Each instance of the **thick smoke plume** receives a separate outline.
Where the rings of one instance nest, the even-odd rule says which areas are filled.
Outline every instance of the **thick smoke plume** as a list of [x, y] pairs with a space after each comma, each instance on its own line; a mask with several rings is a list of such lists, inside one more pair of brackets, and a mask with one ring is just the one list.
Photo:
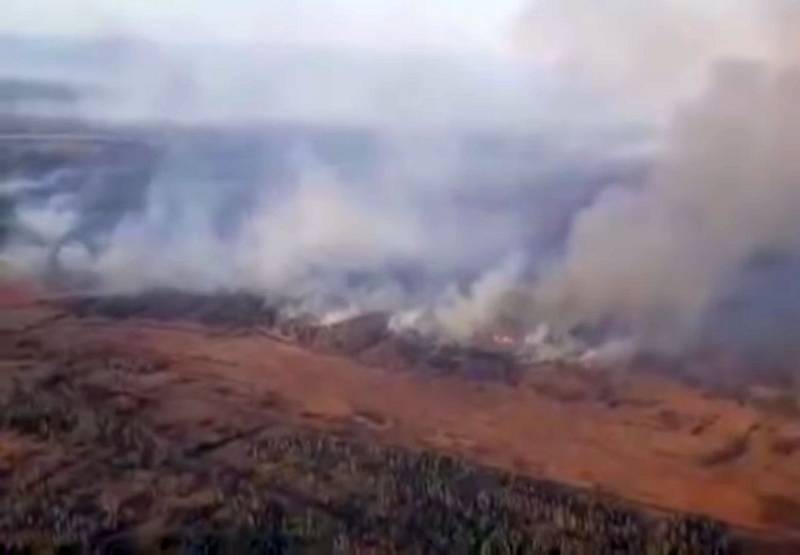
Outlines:
[[[157, 82], [169, 94], [134, 103], [130, 119], [141, 123], [124, 131], [160, 154], [141, 153], [153, 175], [120, 168], [130, 154], [99, 155], [100, 163], [68, 165], [6, 180], [3, 194], [16, 199], [13, 232], [3, 255], [19, 268], [47, 275], [56, 261], [106, 292], [163, 286], [197, 290], [246, 289], [297, 301], [298, 312], [311, 312], [332, 323], [367, 310], [395, 313], [392, 323], [466, 342], [486, 334], [537, 352], [540, 358], [578, 357], [590, 365], [629, 360], [643, 351], [686, 355], [734, 347], [761, 358], [795, 356], [792, 337], [800, 330], [800, 8], [792, 1], [689, 2], [688, 0], [539, 0], [521, 18], [514, 38], [531, 66], [485, 64], [466, 57], [419, 66], [361, 58], [342, 64], [342, 71], [315, 73], [314, 67], [300, 63], [309, 53], [273, 52], [264, 59], [244, 60], [228, 86], [209, 87], [225, 57], [197, 57], [195, 64], [151, 72], [131, 55], [134, 82]], [[116, 108], [89, 103], [83, 107], [100, 120]], [[313, 67], [287, 76], [280, 67]], [[110, 186], [111, 183], [147, 183], [145, 188]], [[246, 91], [271, 91], [269, 96], [247, 96]], [[119, 191], [141, 191], [141, 196], [121, 197]], [[609, 114], [625, 116], [609, 125]]]
[[279, 126], [267, 123], [247, 129], [174, 129], [151, 136], [160, 155], [148, 163], [154, 165], [153, 174], [127, 178], [103, 150], [96, 161], [7, 181], [3, 190], [16, 199], [17, 224], [3, 255], [22, 271], [46, 277], [58, 268], [87, 279], [85, 284], [104, 292], [128, 292], [163, 286], [205, 291], [243, 289], [298, 302], [298, 309], [332, 321], [367, 311], [398, 312], [397, 321], [462, 341], [490, 322], [504, 293], [525, 278], [532, 261], [555, 255], [571, 214], [612, 182], [637, 179], [641, 162], [635, 148], [639, 134], [601, 128], [593, 132], [608, 139], [602, 149], [581, 131], [548, 129], [522, 135], [505, 131], [421, 130], [412, 134], [321, 126]]
[[[576, 0], [536, 3], [527, 18], [523, 34], [548, 40], [550, 55], [587, 77], [635, 94], [654, 87], [673, 100], [672, 119], [644, 186], [638, 189], [614, 188], [605, 191], [593, 204], [575, 216], [562, 256], [533, 287], [533, 314], [568, 327], [589, 323], [635, 336], [643, 345], [682, 350], [712, 336], [750, 345], [755, 338], [746, 321], [755, 317], [750, 309], [760, 308], [762, 321], [772, 332], [761, 330], [758, 348], [774, 348], [768, 337], [784, 337], [793, 319], [777, 317], [781, 314], [800, 314], [796, 296], [788, 290], [782, 307], [767, 306], [766, 290], [796, 264], [800, 245], [800, 164], [795, 153], [800, 145], [800, 75], [796, 34], [800, 5], [793, 2], [685, 2], [678, 0], [600, 3]], [[708, 84], [695, 100], [684, 100], [675, 93], [696, 88], [692, 81], [701, 70]], [[729, 309], [739, 307], [732, 322]]]
[[[553, 79], [510, 62], [468, 55], [370, 53], [321, 48], [175, 44], [167, 46], [131, 39], [66, 44], [58, 39], [1, 39], [21, 72], [33, 80], [64, 81], [80, 93], [79, 101], [60, 107], [82, 123], [65, 127], [78, 146], [98, 135], [101, 142], [63, 152], [44, 139], [9, 154], [11, 171], [0, 186], [0, 195], [13, 200], [12, 234], [1, 255], [21, 271], [47, 279], [64, 270], [82, 286], [112, 293], [167, 286], [194, 290], [243, 289], [298, 301], [300, 308], [330, 321], [369, 310], [397, 312], [399, 321], [465, 342], [479, 329], [491, 323], [504, 292], [527, 278], [534, 263], [557, 254], [571, 215], [611, 183], [637, 181], [646, 155], [642, 127], [584, 116], [582, 96], [564, 99]], [[11, 113], [29, 127], [31, 116], [25, 103], [13, 106]], [[28, 153], [41, 150], [41, 162]]]

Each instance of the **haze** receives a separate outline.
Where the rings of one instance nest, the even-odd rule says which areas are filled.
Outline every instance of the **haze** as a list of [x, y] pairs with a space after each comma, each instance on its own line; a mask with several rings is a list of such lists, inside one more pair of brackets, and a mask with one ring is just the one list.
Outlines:
[[500, 52], [507, 48], [509, 28], [521, 5], [520, 0], [500, 0], [496, 2], [431, 0], [351, 0], [343, 2], [333, 0], [257, 1], [178, 0], [167, 2], [152, 0], [123, 0], [111, 3], [100, 0], [12, 0], [4, 3], [0, 32], [20, 34], [48, 34], [80, 36], [136, 35], [159, 41], [236, 41], [252, 43], [284, 43], [308, 45], [328, 45], [399, 50], [479, 50]]

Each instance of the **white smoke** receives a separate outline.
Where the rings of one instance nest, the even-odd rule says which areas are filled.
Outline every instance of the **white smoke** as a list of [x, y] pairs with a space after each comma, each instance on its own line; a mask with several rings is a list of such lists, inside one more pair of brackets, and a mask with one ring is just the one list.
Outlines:
[[487, 272], [471, 285], [466, 292], [459, 291], [453, 287], [447, 290], [433, 311], [433, 319], [446, 335], [460, 341], [468, 341], [474, 333], [493, 318], [498, 313], [509, 290], [519, 283], [523, 268], [523, 260], [518, 256], [512, 256], [499, 266]]
[[[796, 36], [800, 10], [795, 2], [743, 0], [737, 2], [541, 0], [535, 3], [520, 26], [520, 45], [554, 72], [581, 79], [631, 108], [655, 107], [672, 117], [663, 135], [642, 135], [630, 141], [594, 127], [601, 118], [582, 120], [573, 114], [604, 112], [606, 105], [584, 92], [554, 104], [533, 96], [528, 82], [507, 65], [485, 74], [491, 86], [481, 89], [483, 64], [467, 64], [471, 78], [443, 84], [432, 77], [438, 65], [416, 75], [419, 88], [393, 78], [392, 64], [360, 60], [346, 72], [285, 75], [264, 61], [264, 75], [223, 78], [213, 100], [183, 95], [196, 79], [213, 81], [218, 72], [186, 69], [193, 79], [152, 77], [158, 83], [175, 81], [163, 96], [145, 101], [143, 112], [170, 112], [175, 104], [223, 122], [275, 117], [292, 102], [291, 119], [334, 126], [307, 130], [321, 145], [314, 153], [336, 149], [339, 161], [305, 160], [281, 177], [284, 167], [257, 177], [226, 178], [251, 161], [237, 146], [212, 153], [224, 161], [202, 178], [181, 171], [205, 163], [205, 146], [190, 152], [177, 172], [162, 172], [155, 181], [143, 214], [131, 214], [107, 237], [109, 248], [87, 263], [112, 290], [167, 285], [191, 288], [244, 287], [308, 299], [308, 307], [337, 318], [367, 310], [397, 311], [393, 325], [433, 329], [462, 341], [501, 320], [532, 329], [548, 322], [546, 343], [584, 325], [613, 330], [614, 339], [671, 348], [696, 338], [712, 312], [735, 292], [743, 268], [763, 254], [799, 255], [800, 166], [794, 153], [800, 146]], [[276, 146], [291, 129], [278, 126], [261, 138], [270, 147], [255, 153], [267, 160], [286, 155]], [[552, 106], [572, 114], [569, 125], [553, 128], [534, 116]], [[637, 160], [653, 156], [646, 178], [615, 175], [609, 168], [636, 166]], [[274, 105], [261, 95], [248, 96], [257, 81], [284, 99]], [[624, 349], [607, 347], [593, 357], [622, 356]], [[375, 126], [353, 139], [351, 127], [367, 122]], [[466, 89], [487, 91], [464, 105]], [[149, 74], [133, 71], [134, 81], [150, 82]], [[519, 106], [520, 97], [537, 106], [531, 112]], [[361, 138], [368, 135], [377, 147], [362, 148]], [[221, 210], [242, 193], [234, 211]], [[351, 86], [370, 95], [350, 95]], [[516, 133], [522, 124], [532, 135]], [[206, 111], [207, 102], [222, 111]]]
[[[643, 189], [610, 189], [574, 218], [564, 255], [534, 287], [533, 296], [538, 318], [556, 321], [566, 328], [583, 323], [621, 322], [639, 340], [667, 348], [685, 345], [698, 332], [713, 307], [722, 302], [749, 261], [763, 252], [795, 256], [800, 246], [800, 164], [795, 153], [800, 145], [800, 74], [797, 67], [797, 35], [788, 31], [800, 16], [800, 3], [755, 1], [695, 3], [680, 0], [597, 2], [573, 0], [537, 3], [526, 21], [525, 36], [539, 37], [552, 47], [549, 55], [590, 77], [624, 88], [632, 94], [655, 87], [673, 99], [673, 118]], [[674, 108], [676, 95], [701, 70], [710, 76], [710, 83], [697, 99]]]
[[316, 267], [331, 271], [362, 267], [378, 267], [395, 257], [410, 256], [422, 241], [416, 234], [416, 229], [403, 219], [403, 214], [392, 214], [390, 210], [377, 211], [364, 204], [331, 176], [321, 171], [313, 171], [302, 176], [298, 187], [289, 198], [274, 207], [268, 207], [252, 216], [242, 255], [246, 278], [262, 287], [286, 291], [303, 284], [309, 270]]
[[618, 368], [623, 367], [627, 364], [634, 358], [638, 351], [639, 347], [635, 342], [629, 339], [618, 339], [609, 341], [595, 348], [587, 349], [582, 351], [579, 359], [582, 364], [597, 368]]

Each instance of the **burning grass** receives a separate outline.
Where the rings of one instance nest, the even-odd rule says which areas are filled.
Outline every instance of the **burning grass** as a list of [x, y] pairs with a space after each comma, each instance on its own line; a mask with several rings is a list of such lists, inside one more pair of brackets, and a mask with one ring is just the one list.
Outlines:
[[162, 321], [188, 321], [235, 330], [265, 330], [271, 335], [317, 351], [344, 355], [366, 363], [399, 370], [412, 370], [433, 375], [452, 374], [483, 381], [515, 382], [520, 377], [521, 366], [512, 354], [503, 350], [444, 342], [412, 331], [400, 332], [390, 329], [388, 313], [367, 313], [329, 324], [308, 315], [298, 316], [286, 311], [283, 302], [271, 303], [263, 297], [247, 293], [225, 293], [209, 294], [189, 293], [172, 290], [154, 290], [136, 295], [71, 298], [64, 303], [68, 310], [80, 317], [101, 317], [115, 319], [141, 318]]

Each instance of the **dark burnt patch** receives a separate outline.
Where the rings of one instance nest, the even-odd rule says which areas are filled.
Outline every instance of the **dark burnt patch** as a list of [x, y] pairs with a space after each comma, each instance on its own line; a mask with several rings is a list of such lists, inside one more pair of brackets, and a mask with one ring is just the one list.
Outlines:
[[800, 503], [787, 497], [779, 495], [761, 496], [761, 515], [763, 520], [768, 523], [780, 525], [782, 527], [796, 530], [800, 530]]
[[752, 434], [759, 428], [754, 426], [742, 434], [731, 438], [721, 446], [701, 456], [698, 461], [703, 466], [709, 467], [733, 463], [746, 455], [750, 448], [750, 442]]
[[473, 346], [447, 343], [410, 331], [397, 332], [390, 329], [388, 313], [368, 313], [327, 325], [308, 315], [284, 317], [281, 302], [270, 303], [262, 297], [244, 292], [204, 294], [162, 289], [133, 295], [73, 298], [65, 302], [67, 308], [80, 317], [102, 317], [114, 319], [136, 318], [163, 321], [194, 321], [205, 325], [255, 331], [268, 330], [268, 336], [295, 343], [311, 350], [350, 357], [366, 364], [396, 370], [413, 371], [429, 375], [453, 375], [480, 381], [518, 382], [523, 371], [512, 353]]
[[277, 320], [277, 311], [266, 303], [261, 296], [240, 292], [233, 293], [221, 292], [213, 295], [187, 292], [171, 289], [158, 289], [134, 295], [112, 295], [92, 297], [79, 297], [65, 301], [66, 306], [78, 317], [100, 316], [115, 319], [142, 318], [163, 321], [185, 320], [198, 322], [209, 325], [241, 327], [258, 326], [274, 326]]

